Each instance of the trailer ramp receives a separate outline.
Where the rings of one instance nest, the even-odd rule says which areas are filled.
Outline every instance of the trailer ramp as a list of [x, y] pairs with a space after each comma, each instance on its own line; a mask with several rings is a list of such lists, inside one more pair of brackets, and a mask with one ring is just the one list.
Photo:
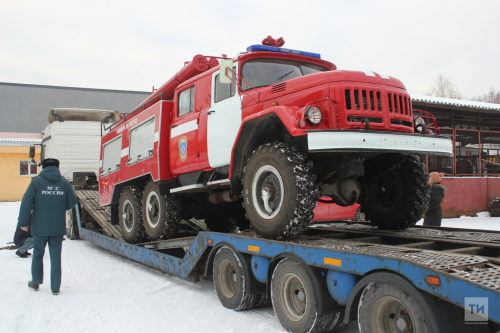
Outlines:
[[105, 233], [109, 236], [117, 239], [124, 242], [125, 241], [120, 230], [118, 226], [111, 224], [111, 212], [109, 206], [101, 207], [99, 204], [99, 192], [96, 190], [76, 190], [76, 194], [82, 207], [101, 227]]

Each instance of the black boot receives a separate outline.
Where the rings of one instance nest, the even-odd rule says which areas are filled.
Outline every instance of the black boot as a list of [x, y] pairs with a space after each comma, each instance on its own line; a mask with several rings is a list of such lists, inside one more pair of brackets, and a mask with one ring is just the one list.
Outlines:
[[38, 291], [39, 287], [39, 285], [37, 284], [35, 284], [31, 281], [28, 282], [28, 287], [33, 290], [36, 291]]
[[28, 256], [27, 254], [23, 253], [21, 253], [18, 249], [15, 254], [20, 257], [23, 258], [27, 258]]

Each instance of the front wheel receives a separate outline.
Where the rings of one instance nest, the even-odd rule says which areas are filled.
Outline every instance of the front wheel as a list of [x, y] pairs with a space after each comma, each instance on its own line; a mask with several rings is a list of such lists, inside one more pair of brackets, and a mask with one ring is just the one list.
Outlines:
[[372, 194], [360, 200], [361, 208], [365, 215], [365, 219], [371, 222], [372, 225], [384, 229], [394, 230], [405, 229], [414, 225], [419, 220], [426, 211], [429, 200], [430, 185], [427, 184], [428, 175], [425, 172], [424, 166], [415, 155], [408, 155], [400, 166], [386, 172], [370, 183], [370, 191]]
[[306, 162], [307, 155], [303, 153], [296, 147], [280, 142], [264, 144], [254, 151], [248, 162], [244, 171], [243, 186], [244, 206], [251, 225], [257, 233], [266, 238], [277, 239], [290, 239], [301, 235], [308, 227], [313, 217], [313, 210], [316, 204], [314, 182], [316, 177], [312, 173], [312, 162]]

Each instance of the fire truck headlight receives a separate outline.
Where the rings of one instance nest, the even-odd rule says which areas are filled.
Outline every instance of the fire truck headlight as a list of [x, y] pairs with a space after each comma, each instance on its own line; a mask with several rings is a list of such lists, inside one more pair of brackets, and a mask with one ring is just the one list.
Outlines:
[[318, 125], [322, 120], [322, 113], [320, 109], [318, 107], [314, 106], [311, 106], [306, 109], [305, 115], [308, 121], [313, 125]]

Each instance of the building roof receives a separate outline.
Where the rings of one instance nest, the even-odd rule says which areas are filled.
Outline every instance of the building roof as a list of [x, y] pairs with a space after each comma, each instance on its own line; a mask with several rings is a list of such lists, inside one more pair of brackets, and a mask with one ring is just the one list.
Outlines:
[[29, 146], [42, 143], [42, 133], [24, 133], [4, 132], [0, 132], [0, 146]]
[[500, 104], [489, 103], [483, 102], [463, 100], [457, 99], [445, 98], [430, 96], [415, 95], [411, 95], [412, 101], [417, 102], [423, 102], [437, 104], [443, 104], [459, 106], [466, 107], [482, 109], [495, 110], [500, 110]]

